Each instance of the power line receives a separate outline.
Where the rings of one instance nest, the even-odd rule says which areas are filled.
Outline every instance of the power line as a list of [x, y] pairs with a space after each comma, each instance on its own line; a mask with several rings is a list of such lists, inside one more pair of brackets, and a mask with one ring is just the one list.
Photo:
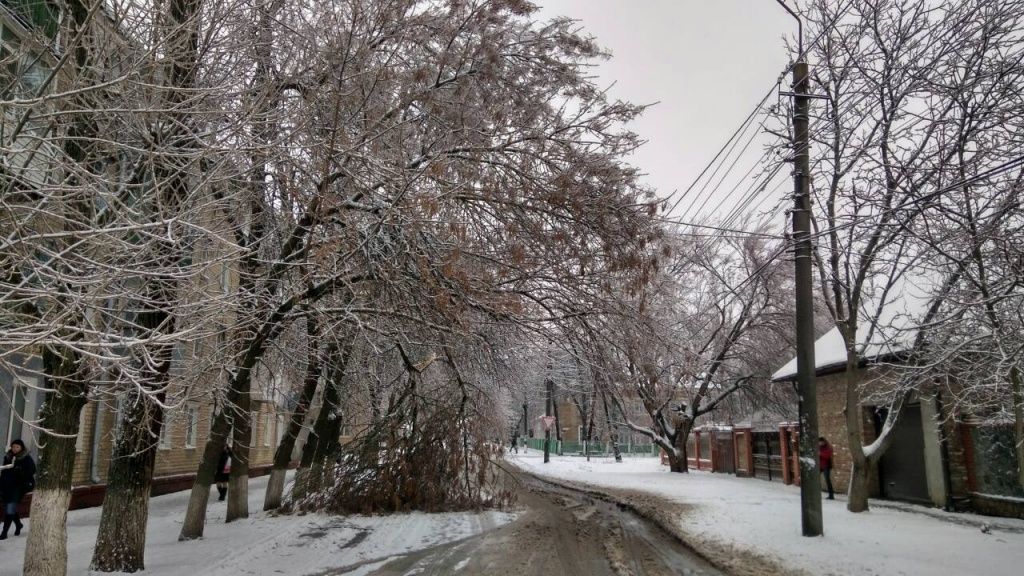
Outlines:
[[[739, 126], [722, 146], [711, 160], [701, 171], [697, 177], [686, 189], [667, 212], [672, 213], [689, 194], [698, 183], [702, 180], [704, 176], [719, 159], [722, 155], [739, 136], [745, 131], [766, 101], [767, 101], [779, 86], [781, 80], [777, 80]], [[672, 200], [670, 196], [667, 200]]]

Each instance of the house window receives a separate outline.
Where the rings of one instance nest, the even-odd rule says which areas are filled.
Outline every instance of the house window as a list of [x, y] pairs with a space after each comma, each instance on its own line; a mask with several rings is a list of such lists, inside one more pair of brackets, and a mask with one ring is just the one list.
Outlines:
[[195, 404], [191, 404], [186, 407], [185, 414], [186, 433], [185, 438], [185, 448], [193, 448], [195, 447], [198, 434], [198, 423], [199, 419], [198, 408]]
[[24, 421], [33, 421], [38, 420], [43, 400], [43, 395], [38, 389], [43, 385], [40, 377], [32, 375], [12, 374], [0, 368], [0, 402], [7, 405], [0, 410], [0, 445], [5, 449], [13, 439], [20, 438], [24, 441], [28, 450], [32, 451], [35, 446], [33, 426], [23, 426]]
[[165, 415], [164, 421], [161, 427], [158, 445], [159, 450], [167, 450], [171, 448], [171, 428], [173, 420], [169, 415]]
[[220, 286], [224, 295], [231, 295], [231, 270], [227, 263], [223, 263], [221, 268], [220, 281]]
[[76, 438], [76, 445], [75, 443], [76, 452], [80, 452], [84, 451], [86, 431], [86, 425], [87, 407], [83, 407], [80, 412], [78, 431]]
[[269, 411], [264, 415], [263, 422], [264, 427], [263, 432], [263, 445], [266, 447], [272, 446], [271, 445], [273, 434], [272, 419], [272, 415]]

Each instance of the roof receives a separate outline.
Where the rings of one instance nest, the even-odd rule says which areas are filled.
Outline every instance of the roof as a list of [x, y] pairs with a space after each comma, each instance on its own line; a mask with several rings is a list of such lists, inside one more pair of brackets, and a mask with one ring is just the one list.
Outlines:
[[[834, 327], [815, 342], [815, 360], [816, 374], [821, 375], [839, 371], [845, 368], [846, 362], [846, 354], [845, 345], [838, 327]], [[905, 341], [894, 344], [873, 342], [862, 348], [860, 354], [861, 364], [878, 362], [895, 357], [909, 348], [909, 342]], [[782, 381], [795, 379], [797, 372], [797, 360], [795, 356], [786, 364], [772, 375], [772, 381]]]
[[[866, 297], [858, 315], [857, 345], [861, 366], [892, 359], [911, 349], [921, 321], [931, 301], [931, 295], [936, 282], [933, 274], [905, 274], [886, 292], [879, 286], [865, 286]], [[845, 368], [846, 360], [845, 344], [838, 327], [834, 327], [815, 341], [815, 370], [818, 375], [836, 372]], [[794, 357], [772, 375], [772, 381], [795, 380], [797, 359]]]

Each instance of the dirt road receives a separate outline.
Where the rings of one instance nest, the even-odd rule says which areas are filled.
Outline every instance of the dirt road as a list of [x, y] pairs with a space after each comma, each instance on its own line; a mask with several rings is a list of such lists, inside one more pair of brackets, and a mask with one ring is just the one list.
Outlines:
[[375, 576], [433, 575], [488, 576], [629, 576], [714, 575], [722, 574], [652, 523], [611, 503], [583, 494], [551, 485], [529, 476], [521, 475], [522, 485], [518, 500], [525, 510], [516, 521], [472, 538], [424, 550], [393, 560], [371, 572]]

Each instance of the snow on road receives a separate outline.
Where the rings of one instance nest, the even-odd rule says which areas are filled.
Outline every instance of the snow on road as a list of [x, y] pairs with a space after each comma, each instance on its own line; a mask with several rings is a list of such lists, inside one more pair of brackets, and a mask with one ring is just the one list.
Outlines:
[[[413, 551], [464, 538], [512, 521], [515, 515], [502, 512], [428, 514], [418, 513], [368, 517], [311, 514], [299, 516], [272, 516], [261, 511], [267, 477], [250, 480], [249, 490], [250, 518], [224, 524], [225, 502], [211, 501], [204, 538], [190, 543], [177, 541], [189, 493], [185, 491], [152, 499], [147, 537], [145, 573], [163, 576], [287, 575], [300, 576], [324, 573], [357, 576], [388, 559]], [[87, 574], [100, 516], [100, 508], [69, 512], [69, 576]], [[22, 574], [25, 534], [0, 542], [0, 576], [12, 576]], [[337, 571], [344, 566], [350, 570]]]
[[[554, 457], [547, 465], [536, 452], [511, 457], [512, 461], [525, 470], [552, 478], [608, 489], [646, 492], [681, 505], [678, 526], [690, 544], [710, 557], [732, 550], [746, 551], [769, 558], [795, 572], [801, 570], [814, 574], [859, 575], [917, 575], [952, 574], [996, 576], [1021, 574], [1024, 563], [1024, 520], [990, 518], [907, 506], [876, 505], [868, 512], [856, 515], [845, 511], [845, 500], [823, 501], [824, 537], [809, 539], [800, 535], [799, 488], [750, 478], [703, 472], [672, 474], [654, 458], [626, 459], [622, 464], [606, 458]], [[991, 529], [989, 534], [979, 528], [984, 522]]]

